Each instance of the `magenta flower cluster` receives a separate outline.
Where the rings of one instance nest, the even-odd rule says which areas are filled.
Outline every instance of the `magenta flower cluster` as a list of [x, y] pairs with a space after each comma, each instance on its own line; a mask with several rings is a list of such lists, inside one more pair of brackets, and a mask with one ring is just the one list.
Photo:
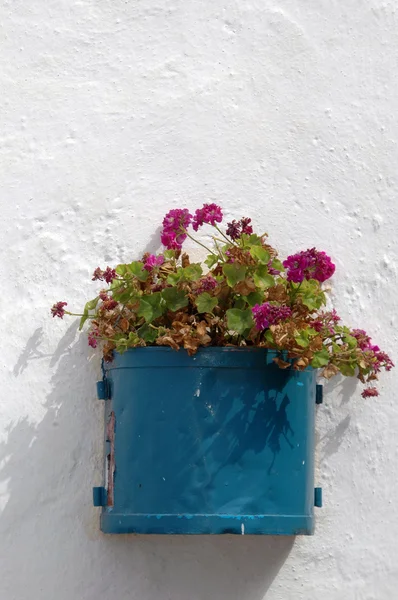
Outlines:
[[378, 345], [373, 345], [370, 336], [363, 330], [359, 329], [355, 329], [351, 331], [351, 335], [357, 339], [358, 346], [362, 351], [372, 353], [374, 361], [374, 368], [376, 372], [380, 372], [383, 367], [386, 371], [390, 371], [395, 365], [389, 355], [380, 349]]
[[108, 266], [105, 270], [106, 271], [102, 271], [99, 266], [94, 270], [92, 278], [93, 281], [100, 280], [100, 281], [104, 281], [109, 284], [117, 277], [116, 271]]
[[180, 250], [187, 236], [186, 231], [192, 220], [192, 216], [187, 209], [171, 209], [166, 215], [163, 220], [163, 229], [161, 233], [161, 242], [168, 249]]
[[200, 228], [204, 223], [214, 226], [218, 223], [222, 222], [223, 215], [220, 207], [214, 203], [209, 204], [204, 204], [202, 208], [196, 210], [193, 218], [192, 225], [194, 230], [198, 231], [199, 226]]
[[163, 255], [158, 255], [158, 256], [151, 254], [146, 258], [143, 268], [144, 269], [150, 272], [152, 272], [154, 268], [155, 268], [163, 264], [165, 259]]
[[266, 301], [263, 305], [256, 304], [252, 309], [252, 311], [255, 322], [255, 325], [258, 330], [263, 330], [269, 328], [269, 326], [277, 323], [281, 321], [285, 320], [290, 317], [292, 313], [291, 309], [287, 306], [283, 305], [273, 305]]
[[96, 348], [98, 344], [98, 339], [99, 333], [97, 329], [92, 329], [88, 334], [88, 345], [93, 348]]
[[379, 396], [379, 392], [378, 392], [377, 388], [373, 387], [367, 387], [362, 391], [361, 396], [364, 398], [372, 397], [376, 397]]
[[290, 256], [283, 262], [283, 266], [287, 269], [287, 279], [295, 283], [300, 283], [305, 279], [314, 279], [320, 282], [323, 282], [331, 277], [335, 270], [335, 266], [325, 252], [321, 252], [313, 248]]
[[63, 318], [63, 317], [65, 313], [64, 306], [67, 306], [67, 302], [59, 301], [52, 306], [51, 311], [52, 316], [55, 317]]
[[191, 223], [194, 230], [197, 231], [202, 225], [206, 223], [214, 226], [222, 221], [223, 216], [221, 208], [214, 203], [209, 204], [204, 204], [202, 208], [196, 210], [194, 216], [190, 213], [188, 209], [174, 209], [169, 211], [164, 218], [163, 223], [163, 228], [161, 234], [161, 242], [168, 249], [180, 250], [187, 236], [186, 231]]
[[330, 335], [335, 335], [335, 331], [333, 326], [341, 320], [337, 313], [335, 309], [331, 310], [333, 311], [323, 312], [319, 313], [317, 319], [311, 322], [311, 327], [317, 331], [317, 332], [321, 332], [324, 328], [328, 329]]
[[199, 281], [199, 285], [196, 290], [196, 294], [198, 295], [202, 293], [207, 292], [214, 290], [217, 286], [217, 281], [213, 276], [209, 275], [206, 276]]
[[243, 217], [240, 221], [233, 220], [233, 221], [227, 224], [226, 234], [233, 240], [239, 239], [244, 233], [249, 235], [253, 233], [253, 229], [250, 224], [251, 222], [250, 218]]

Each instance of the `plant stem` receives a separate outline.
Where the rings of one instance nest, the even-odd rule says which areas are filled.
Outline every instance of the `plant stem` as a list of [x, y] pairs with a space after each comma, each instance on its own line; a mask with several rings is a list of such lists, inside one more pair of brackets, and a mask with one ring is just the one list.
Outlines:
[[291, 282], [292, 291], [291, 296], [291, 302], [293, 305], [296, 298], [300, 288], [302, 284], [302, 282], [300, 282], [297, 288], [294, 288], [293, 286], [293, 282]]
[[215, 245], [222, 261], [224, 262], [225, 260], [224, 256], [223, 256], [222, 252], [219, 247], [217, 243], [217, 238], [213, 238], [214, 240]]
[[214, 226], [217, 230], [224, 238], [229, 244], [233, 243], [233, 241], [228, 238], [218, 226], [217, 224], [214, 224]]
[[87, 318], [89, 318], [93, 319], [97, 317], [97, 315], [86, 315], [79, 313], [73, 313], [68, 311], [64, 311], [65, 313], [71, 316], [75, 316], [80, 317], [87, 316]]
[[184, 230], [184, 233], [191, 239], [196, 243], [201, 246], [209, 252], [215, 256], [217, 255], [210, 249], [201, 242], [194, 238], [191, 234], [186, 231], [188, 230]]

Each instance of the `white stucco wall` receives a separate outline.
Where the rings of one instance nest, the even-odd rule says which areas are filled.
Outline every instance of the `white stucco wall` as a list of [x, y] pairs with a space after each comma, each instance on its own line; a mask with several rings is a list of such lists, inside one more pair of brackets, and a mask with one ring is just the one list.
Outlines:
[[220, 202], [229, 216], [249, 215], [284, 254], [316, 245], [330, 253], [338, 265], [333, 285], [336, 309], [350, 325], [368, 329], [384, 348], [397, 356], [397, 325], [398, 4], [387, 0], [253, 0], [247, 1], [117, 0], [1, 0], [0, 5], [1, 47], [1, 129], [0, 133], [2, 289], [0, 293], [1, 368], [0, 437], [0, 600], [259, 600], [390, 600], [398, 597], [397, 373], [383, 376], [380, 399], [363, 401], [353, 380], [337, 380], [327, 385], [326, 402], [317, 412], [317, 484], [324, 488], [324, 508], [317, 511], [317, 532], [313, 538], [233, 537], [105, 537], [98, 532], [99, 511], [91, 505], [91, 487], [102, 483], [102, 403], [95, 400], [95, 384], [99, 374], [99, 358], [89, 352], [74, 320], [51, 320], [49, 306], [62, 298], [78, 309], [96, 288], [89, 277], [95, 267], [140, 257], [144, 250], [157, 248], [160, 221], [168, 208], [182, 206], [194, 208], [211, 199]]

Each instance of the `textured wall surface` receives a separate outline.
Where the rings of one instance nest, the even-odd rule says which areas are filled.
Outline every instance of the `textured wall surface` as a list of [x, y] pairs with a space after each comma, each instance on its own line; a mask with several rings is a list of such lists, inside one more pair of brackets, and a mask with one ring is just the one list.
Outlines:
[[397, 375], [384, 376], [379, 400], [363, 401], [354, 380], [335, 380], [327, 385], [326, 403], [317, 410], [317, 484], [323, 486], [325, 507], [318, 511], [317, 530], [313, 538], [233, 537], [105, 537], [98, 530], [99, 510], [91, 506], [91, 487], [102, 483], [102, 405], [96, 400], [94, 384], [99, 375], [99, 358], [88, 352], [86, 339], [79, 337], [75, 320], [51, 320], [48, 307], [56, 300], [67, 299], [76, 310], [96, 289], [90, 275], [95, 267], [140, 257], [143, 251], [158, 248], [158, 226], [168, 207], [195, 207], [208, 200], [220, 201], [228, 216], [248, 215], [284, 254], [316, 245], [332, 255], [337, 265], [333, 295], [335, 307], [349, 325], [365, 327], [397, 359], [396, 308], [397, 273], [398, 3], [385, 0], [251, 0], [247, 1], [117, 0], [1, 0], [1, 128], [0, 132], [2, 277], [0, 328], [2, 336], [0, 426], [0, 600], [262, 600], [390, 600], [398, 594]]

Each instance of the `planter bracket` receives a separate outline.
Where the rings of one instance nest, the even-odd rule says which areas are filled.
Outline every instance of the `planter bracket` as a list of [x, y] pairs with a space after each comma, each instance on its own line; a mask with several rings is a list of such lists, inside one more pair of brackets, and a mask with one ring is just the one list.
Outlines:
[[318, 487], [314, 489], [314, 506], [317, 507], [321, 508], [322, 506], [322, 488], [320, 487]]
[[108, 383], [106, 379], [97, 382], [97, 395], [98, 399], [103, 400], [108, 400], [109, 398], [109, 388]]
[[316, 404], [322, 404], [323, 402], [323, 385], [319, 384], [317, 384], [316, 387]]
[[103, 487], [93, 487], [93, 505], [95, 506], [102, 507], [107, 505], [107, 492], [105, 488]]

